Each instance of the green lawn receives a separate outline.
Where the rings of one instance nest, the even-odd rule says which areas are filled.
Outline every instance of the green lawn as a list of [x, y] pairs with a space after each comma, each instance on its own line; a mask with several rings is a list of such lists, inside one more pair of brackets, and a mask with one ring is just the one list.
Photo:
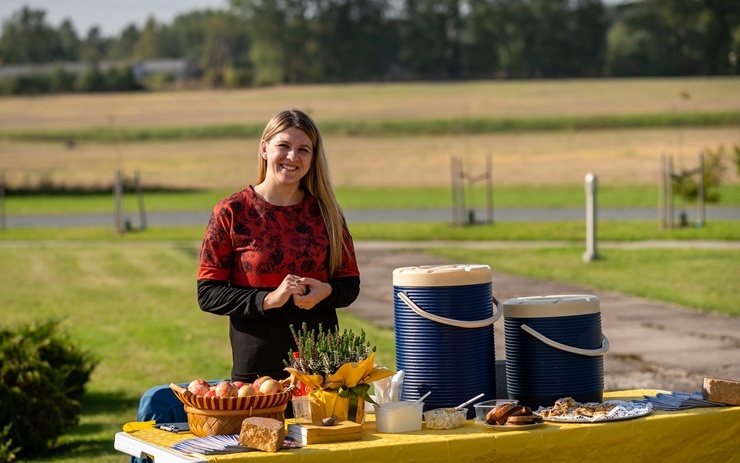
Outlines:
[[[449, 223], [427, 222], [359, 223], [350, 224], [350, 230], [355, 240], [412, 241], [450, 240], [455, 241], [554, 241], [564, 243], [584, 243], [587, 228], [583, 221], [544, 221], [540, 222], [497, 222], [493, 224], [457, 227]], [[25, 239], [42, 240], [125, 242], [171, 241], [196, 242], [202, 241], [205, 224], [201, 225], [170, 227], [150, 227], [143, 231], [135, 230], [117, 237], [112, 227], [77, 227], [52, 229], [42, 228], [10, 228], [0, 232], [0, 242]], [[598, 241], [690, 240], [740, 240], [740, 228], [737, 221], [710, 220], [702, 227], [691, 226], [664, 230], [660, 228], [658, 221], [598, 221]]]
[[[409, 188], [397, 187], [393, 188], [337, 188], [337, 198], [345, 210], [388, 209], [428, 209], [451, 208], [451, 190], [446, 187], [419, 187]], [[80, 195], [48, 195], [8, 196], [5, 200], [5, 210], [7, 215], [23, 215], [59, 213], [113, 213], [114, 203], [112, 193]], [[585, 207], [584, 185], [542, 187], [527, 185], [493, 188], [493, 208]], [[195, 191], [147, 192], [143, 195], [144, 210], [148, 212], [163, 211], [210, 211], [219, 200], [231, 194], [234, 190], [193, 190]], [[599, 189], [598, 207], [645, 207], [658, 209], [658, 188], [642, 185], [606, 186]], [[720, 202], [716, 204], [707, 203], [707, 207], [718, 206], [740, 206], [740, 184], [732, 184], [719, 187]], [[466, 197], [467, 204], [482, 208], [486, 206], [486, 197], [482, 188], [468, 190]], [[124, 196], [124, 211], [139, 212], [139, 198], [132, 193]], [[695, 208], [695, 203], [688, 203], [686, 207]], [[676, 198], [676, 207], [682, 203]]]
[[[228, 376], [230, 367], [227, 320], [200, 312], [195, 301], [195, 278], [198, 244], [195, 240], [139, 240], [111, 237], [107, 240], [73, 239], [53, 239], [47, 235], [44, 239], [6, 240], [0, 243], [0, 304], [3, 308], [3, 323], [9, 325], [49, 317], [63, 320], [64, 327], [81, 346], [99, 356], [102, 361], [94, 373], [84, 399], [80, 425], [61, 440], [62, 448], [58, 456], [43, 460], [68, 463], [82, 461], [123, 462], [127, 460], [113, 449], [113, 436], [125, 422], [134, 419], [140, 395], [153, 385], [187, 381], [196, 377], [217, 378]], [[740, 251], [673, 250], [665, 249], [636, 250], [604, 249], [601, 260], [588, 264], [581, 263], [582, 246], [566, 246], [540, 249], [518, 248], [489, 250], [453, 248], [434, 250], [435, 254], [454, 261], [472, 261], [489, 264], [497, 270], [543, 278], [552, 278], [674, 302], [694, 308], [738, 315], [736, 275]], [[395, 351], [392, 330], [380, 329], [344, 313], [340, 321], [344, 327], [365, 330], [371, 343], [378, 346], [377, 362], [395, 368]]]

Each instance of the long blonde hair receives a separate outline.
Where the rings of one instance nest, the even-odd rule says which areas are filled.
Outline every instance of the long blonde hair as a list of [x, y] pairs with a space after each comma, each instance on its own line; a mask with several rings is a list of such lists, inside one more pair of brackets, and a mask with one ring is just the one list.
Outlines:
[[[313, 120], [305, 113], [296, 109], [280, 111], [268, 122], [262, 134], [261, 141], [268, 141], [275, 135], [284, 131], [289, 128], [296, 128], [302, 130], [309, 138], [313, 145], [313, 154], [309, 171], [300, 181], [301, 186], [312, 195], [317, 198], [327, 231], [330, 245], [329, 249], [328, 272], [330, 278], [340, 270], [343, 252], [346, 248], [344, 236], [345, 217], [333, 191], [328, 165], [320, 132]], [[259, 168], [258, 183], [265, 181], [267, 171], [267, 160], [258, 155]]]

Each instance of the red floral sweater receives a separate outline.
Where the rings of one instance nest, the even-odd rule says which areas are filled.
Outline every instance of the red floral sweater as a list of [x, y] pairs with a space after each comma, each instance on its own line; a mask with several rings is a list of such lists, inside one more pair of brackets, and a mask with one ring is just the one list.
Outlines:
[[[359, 295], [359, 272], [349, 231], [345, 227], [344, 236], [349, 252], [344, 251], [340, 269], [332, 279], [328, 279], [327, 266], [329, 240], [316, 198], [307, 193], [299, 204], [288, 206], [274, 206], [259, 197], [251, 186], [219, 202], [214, 209], [207, 226], [201, 250], [198, 274], [198, 301], [202, 310], [219, 315], [228, 315], [230, 319], [230, 336], [233, 360], [232, 380], [253, 381], [257, 376], [268, 375], [278, 378], [285, 377], [283, 360], [288, 359], [288, 350], [297, 349], [290, 330], [291, 323], [297, 331], [305, 321], [311, 330], [321, 324], [325, 330], [337, 328], [336, 308], [349, 306]], [[279, 308], [263, 312], [262, 302], [266, 294], [277, 287], [288, 273], [317, 279], [332, 285], [332, 294], [308, 311], [296, 308], [292, 301]]]

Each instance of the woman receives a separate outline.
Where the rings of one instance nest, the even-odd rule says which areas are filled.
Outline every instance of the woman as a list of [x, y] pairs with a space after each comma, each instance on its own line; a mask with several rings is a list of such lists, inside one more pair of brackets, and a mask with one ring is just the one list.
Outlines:
[[286, 110], [275, 115], [264, 128], [259, 147], [259, 182], [224, 199], [215, 206], [207, 226], [201, 250], [198, 278], [198, 302], [203, 311], [230, 317], [230, 336], [233, 362], [231, 380], [249, 382], [266, 375], [279, 380], [287, 377], [284, 364], [290, 349], [297, 349], [290, 325], [298, 331], [305, 321], [309, 329], [338, 329], [337, 308], [349, 306], [358, 297], [360, 280], [351, 236], [331, 186], [329, 171], [320, 132], [309, 116], [299, 110]]

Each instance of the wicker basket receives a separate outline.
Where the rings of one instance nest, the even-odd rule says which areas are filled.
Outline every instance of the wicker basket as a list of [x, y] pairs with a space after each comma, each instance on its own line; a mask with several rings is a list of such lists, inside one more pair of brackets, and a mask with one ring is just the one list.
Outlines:
[[244, 419], [253, 416], [266, 417], [284, 421], [286, 407], [292, 396], [292, 388], [279, 393], [246, 397], [233, 397], [229, 398], [217, 397], [204, 397], [193, 394], [188, 389], [172, 383], [170, 387], [178, 398], [184, 405], [184, 409], [187, 415], [191, 433], [199, 437], [239, 434]]
[[219, 435], [231, 435], [240, 433], [243, 420], [249, 417], [254, 416], [264, 417], [276, 419], [284, 422], [285, 418], [284, 412], [287, 404], [267, 409], [237, 410], [204, 410], [186, 406], [184, 407], [186, 412], [191, 433], [199, 437]]

